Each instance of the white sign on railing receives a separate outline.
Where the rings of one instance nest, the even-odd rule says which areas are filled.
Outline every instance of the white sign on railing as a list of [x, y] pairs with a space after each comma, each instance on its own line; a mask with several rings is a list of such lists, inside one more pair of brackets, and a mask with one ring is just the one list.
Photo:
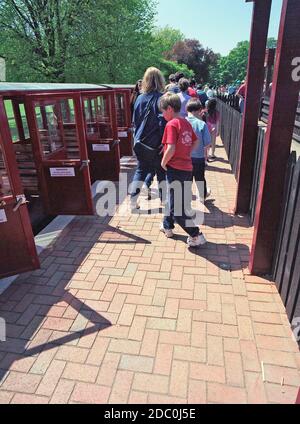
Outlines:
[[7, 221], [7, 219], [6, 214], [4, 209], [0, 209], [0, 224], [2, 223], [6, 223]]
[[101, 152], [108, 152], [110, 151], [110, 147], [109, 144], [93, 144], [92, 149], [93, 147], [93, 151], [98, 152], [96, 151]]
[[71, 167], [67, 167], [69, 168], [50, 168], [50, 173], [51, 177], [75, 177], [75, 169]]

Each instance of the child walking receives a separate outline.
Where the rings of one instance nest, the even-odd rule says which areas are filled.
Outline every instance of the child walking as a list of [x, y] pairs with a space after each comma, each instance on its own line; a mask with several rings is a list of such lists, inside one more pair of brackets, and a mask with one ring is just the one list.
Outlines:
[[211, 194], [211, 190], [207, 186], [205, 175], [206, 152], [211, 144], [211, 136], [207, 124], [201, 120], [202, 103], [197, 99], [191, 99], [187, 105], [188, 118], [187, 119], [190, 123], [199, 141], [197, 148], [192, 151], [193, 177], [195, 179], [199, 194], [200, 199], [203, 203]]
[[167, 122], [162, 142], [164, 146], [164, 153], [161, 166], [166, 170], [168, 190], [167, 197], [167, 205], [164, 220], [160, 230], [165, 233], [166, 237], [170, 238], [174, 236], [173, 231], [176, 221], [189, 236], [187, 240], [188, 247], [196, 247], [205, 244], [206, 240], [204, 236], [200, 231], [199, 227], [187, 225], [191, 218], [187, 216], [187, 211], [190, 206], [186, 204], [191, 198], [191, 193], [186, 193], [186, 189], [188, 185], [191, 189], [193, 166], [191, 156], [192, 151], [197, 145], [197, 137], [192, 128], [191, 124], [184, 118], [180, 117], [181, 103], [179, 96], [171, 93], [166, 93], [160, 100], [160, 107]]
[[203, 112], [202, 117], [203, 121], [207, 124], [209, 131], [211, 135], [211, 153], [209, 156], [208, 161], [211, 162], [215, 160], [216, 160], [215, 152], [216, 144], [216, 139], [219, 135], [219, 131], [220, 117], [219, 113], [217, 110], [217, 103], [216, 99], [210, 99], [206, 104], [206, 110]]

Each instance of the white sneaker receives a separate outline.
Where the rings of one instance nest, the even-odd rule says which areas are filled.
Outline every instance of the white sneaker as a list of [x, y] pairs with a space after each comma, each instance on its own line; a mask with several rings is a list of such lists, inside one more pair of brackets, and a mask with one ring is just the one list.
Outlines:
[[202, 233], [195, 237], [188, 237], [187, 242], [188, 246], [191, 247], [197, 247], [201, 245], [203, 245], [207, 243], [207, 241], [203, 234]]
[[207, 199], [211, 196], [211, 189], [209, 188], [207, 188], [207, 193], [205, 198], [200, 197], [200, 202], [204, 204]]
[[174, 236], [173, 230], [167, 229], [164, 228], [163, 224], [161, 224], [160, 229], [160, 231], [164, 233], [167, 238], [173, 238]]
[[211, 196], [211, 189], [209, 188], [207, 188], [207, 193], [205, 199], [205, 200]]
[[134, 212], [140, 209], [140, 205], [136, 202], [131, 202], [130, 204], [131, 212]]

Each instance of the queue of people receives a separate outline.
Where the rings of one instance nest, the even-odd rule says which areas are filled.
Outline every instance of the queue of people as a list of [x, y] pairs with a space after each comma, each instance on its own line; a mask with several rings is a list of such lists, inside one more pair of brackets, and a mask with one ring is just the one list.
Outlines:
[[[176, 222], [188, 235], [187, 243], [189, 247], [195, 247], [205, 244], [206, 240], [199, 227], [195, 225], [190, 225], [191, 201], [192, 197], [191, 193], [192, 181], [195, 180], [198, 190], [200, 200], [204, 203], [209, 196], [211, 192], [206, 183], [205, 176], [205, 169], [207, 160], [215, 160], [215, 140], [218, 135], [219, 119], [213, 87], [210, 88], [205, 97], [202, 92], [202, 86], [197, 86], [195, 81], [188, 81], [181, 72], [169, 77], [169, 83], [166, 87], [162, 73], [157, 68], [151, 67], [145, 73], [133, 105], [134, 149], [137, 159], [137, 168], [133, 178], [130, 195], [132, 211], [139, 209], [138, 199], [142, 189], [146, 185], [148, 192], [148, 198], [151, 198], [150, 186], [156, 174], [159, 185], [159, 195], [161, 203], [165, 205], [165, 215], [160, 229], [168, 239], [174, 236], [173, 232]], [[173, 189], [173, 184], [177, 184], [179, 191]], [[186, 194], [186, 186], [191, 187]], [[209, 148], [212, 148], [209, 156]]]

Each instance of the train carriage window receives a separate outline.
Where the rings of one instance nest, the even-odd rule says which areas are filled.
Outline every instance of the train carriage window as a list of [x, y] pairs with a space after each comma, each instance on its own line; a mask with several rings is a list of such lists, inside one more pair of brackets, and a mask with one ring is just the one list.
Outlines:
[[75, 124], [75, 120], [74, 105], [72, 100], [61, 100], [60, 103], [62, 118], [64, 124], [66, 124], [70, 123]]
[[11, 185], [9, 179], [8, 173], [7, 172], [7, 168], [4, 155], [2, 152], [2, 148], [0, 144], [0, 198], [3, 197], [12, 195]]
[[74, 122], [75, 124], [75, 113], [74, 102], [71, 98], [69, 101], [68, 99], [68, 103], [70, 111], [70, 116], [71, 122]]
[[16, 121], [14, 113], [12, 101], [10, 100], [5, 100], [4, 103], [8, 121], [12, 139], [14, 143], [19, 141], [20, 139], [19, 133], [17, 127]]
[[19, 105], [20, 115], [21, 115], [23, 128], [25, 139], [29, 139], [30, 137], [30, 136], [27, 119], [25, 109], [24, 104], [20, 103]]
[[63, 147], [63, 143], [61, 135], [59, 130], [58, 119], [55, 108], [55, 105], [43, 105], [37, 106], [36, 104], [35, 111], [36, 119], [38, 126], [40, 140], [42, 147], [43, 154], [46, 156], [50, 154]]
[[118, 93], [117, 95], [116, 93], [116, 100], [117, 118], [117, 123], [118, 127], [125, 127], [126, 125], [126, 120], [125, 101], [124, 94], [122, 94]]
[[80, 157], [80, 153], [75, 116], [74, 101], [71, 99], [64, 99], [60, 100], [46, 101], [47, 102], [40, 101], [35, 103], [35, 111], [38, 128], [39, 137], [44, 157], [46, 157], [60, 151], [64, 158], [75, 159]]

